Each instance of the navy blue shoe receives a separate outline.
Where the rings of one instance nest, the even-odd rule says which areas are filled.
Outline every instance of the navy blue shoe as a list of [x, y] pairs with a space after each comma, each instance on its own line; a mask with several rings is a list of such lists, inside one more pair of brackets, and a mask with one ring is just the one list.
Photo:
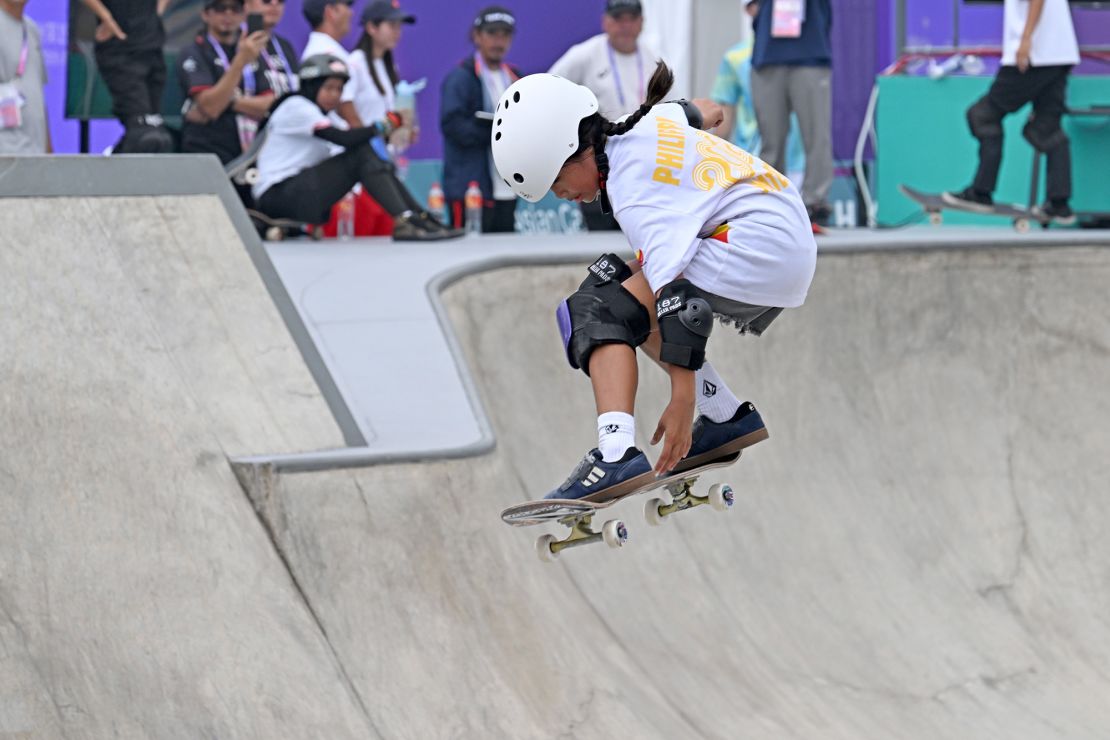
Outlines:
[[585, 498], [598, 503], [623, 496], [634, 491], [655, 479], [652, 466], [642, 451], [635, 447], [630, 447], [619, 461], [605, 462], [597, 448], [589, 451], [564, 483], [543, 498], [548, 499], [580, 499]]
[[693, 439], [690, 451], [674, 468], [672, 475], [688, 471], [737, 454], [745, 448], [767, 439], [769, 435], [760, 415], [751, 402], [743, 402], [732, 418], [724, 422], [713, 422], [701, 414], [695, 421], [693, 429]]

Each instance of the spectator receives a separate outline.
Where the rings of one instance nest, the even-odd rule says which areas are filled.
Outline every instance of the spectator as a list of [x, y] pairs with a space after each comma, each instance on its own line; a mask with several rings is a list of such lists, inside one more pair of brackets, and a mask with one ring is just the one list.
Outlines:
[[[414, 24], [416, 19], [402, 10], [389, 0], [378, 0], [367, 7], [360, 16], [364, 32], [349, 57], [350, 80], [345, 87], [351, 88], [355, 109], [361, 121], [382, 121], [390, 111], [397, 111], [395, 87], [400, 80], [394, 61], [393, 52], [402, 37], [402, 24]], [[394, 132], [391, 142], [401, 151], [411, 138], [412, 127], [410, 120], [406, 120], [404, 126]], [[407, 113], [398, 111], [405, 117]]]
[[174, 147], [173, 138], [164, 126], [161, 109], [166, 73], [163, 49], [165, 34], [161, 17], [172, 0], [82, 0], [97, 16], [100, 21], [95, 33], [95, 56], [98, 70], [110, 92], [113, 102], [113, 113], [124, 126], [125, 132], [113, 148], [113, 153], [152, 153], [171, 152]]
[[[609, 120], [616, 120], [634, 111], [645, 101], [646, 83], [653, 73], [660, 55], [639, 41], [643, 26], [642, 6], [640, 0], [607, 0], [605, 11], [602, 17], [602, 33], [572, 47], [551, 67], [550, 72], [589, 88], [598, 99], [601, 115]], [[581, 208], [588, 231], [618, 230], [619, 226], [612, 215], [602, 213], [599, 200], [582, 204]]]
[[803, 200], [812, 222], [817, 225], [825, 221], [830, 212], [826, 201], [833, 179], [831, 124], [831, 0], [794, 0], [790, 2], [765, 2], [749, 0], [747, 8], [754, 18], [754, 45], [752, 63], [752, 96], [761, 138], [761, 159], [780, 172], [786, 172], [786, 144], [790, 112], [796, 113], [805, 151], [805, 174], [801, 189]]
[[1003, 139], [1002, 119], [1032, 101], [1033, 111], [1022, 133], [1036, 150], [1046, 154], [1046, 202], [1036, 208], [1041, 216], [1066, 226], [1077, 220], [1069, 204], [1071, 193], [1071, 169], [1069, 139], [1061, 127], [1061, 117], [1066, 111], [1066, 89], [1071, 67], [1079, 62], [1078, 46], [1067, 0], [1005, 0], [1002, 65], [987, 93], [968, 109], [967, 118], [972, 134], [979, 142], [979, 160], [977, 172], [971, 185], [957, 193], [946, 192], [941, 196], [949, 203], [974, 210], [990, 212], [1002, 157]]
[[259, 152], [258, 165], [259, 178], [253, 190], [259, 209], [272, 218], [286, 218], [308, 223], [326, 222], [332, 207], [358, 183], [394, 217], [393, 236], [395, 240], [431, 241], [458, 237], [463, 231], [447, 228], [422, 208], [394, 175], [392, 165], [373, 150], [371, 142], [381, 137], [386, 138], [401, 121], [399, 116], [392, 114], [372, 126], [346, 130], [336, 127], [327, 114], [340, 104], [344, 83], [350, 78], [345, 63], [332, 55], [318, 55], [302, 60], [299, 92], [287, 95], [276, 105], [267, 125], [269, 133]]
[[34, 21], [24, 15], [26, 0], [0, 0], [0, 154], [44, 154], [52, 151], [43, 92], [47, 79], [42, 52], [40, 31]]
[[[751, 94], [751, 59], [755, 41], [750, 35], [746, 40], [738, 43], [725, 52], [710, 97], [724, 107], [724, 120], [715, 132], [720, 137], [729, 140], [741, 148], [757, 156], [761, 155], [761, 141]], [[804, 170], [805, 155], [801, 145], [796, 115], [790, 114], [790, 129], [787, 139], [786, 175], [799, 187]]]
[[[302, 11], [304, 16], [312, 29], [301, 56], [301, 60], [324, 54], [335, 56], [350, 69], [349, 54], [340, 42], [350, 32], [353, 13], [351, 6], [355, 0], [304, 0]], [[352, 86], [344, 84], [341, 103], [332, 113], [333, 118], [337, 117], [351, 128], [360, 128], [364, 125], [353, 103], [354, 92]]]
[[277, 34], [274, 30], [284, 16], [284, 0], [246, 0], [245, 7], [247, 14], [258, 13], [263, 16], [263, 27], [270, 37], [266, 47], [261, 53], [261, 57], [268, 86], [276, 98], [296, 89], [299, 59], [294, 47], [287, 39]]
[[483, 197], [482, 232], [514, 232], [516, 200], [512, 190], [497, 173], [492, 162], [490, 143], [494, 106], [506, 88], [521, 76], [517, 70], [504, 61], [515, 32], [515, 18], [509, 10], [499, 6], [491, 6], [480, 11], [473, 24], [471, 35], [475, 48], [474, 55], [465, 59], [447, 75], [442, 84], [440, 127], [444, 137], [443, 187], [452, 221], [457, 228], [464, 225], [464, 196], [469, 183], [478, 182]]
[[[264, 30], [243, 36], [241, 30], [245, 17], [243, 0], [205, 0], [202, 16], [205, 26], [203, 34], [196, 37], [194, 44], [182, 50], [179, 62], [179, 80], [187, 97], [182, 134], [182, 152], [214, 153], [226, 164], [249, 148], [261, 120], [266, 117], [274, 98], [258, 60], [270, 37]], [[240, 187], [240, 195], [249, 207], [251, 203], [248, 188]]]

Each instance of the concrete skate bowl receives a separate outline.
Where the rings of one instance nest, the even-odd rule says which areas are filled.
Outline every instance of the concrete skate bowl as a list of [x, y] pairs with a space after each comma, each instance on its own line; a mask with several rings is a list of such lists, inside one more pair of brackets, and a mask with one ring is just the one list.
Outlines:
[[[619, 552], [597, 545], [566, 552], [555, 565], [538, 562], [531, 543], [545, 528], [511, 529], [497, 519], [501, 508], [546, 492], [596, 441], [589, 384], [563, 362], [551, 308], [582, 279], [582, 267], [509, 268], [465, 278], [446, 290], [445, 303], [498, 438], [494, 453], [473, 459], [310, 473], [239, 472], [381, 737], [845, 738], [1094, 738], [1110, 736], [1110, 540], [1110, 432], [1110, 322], [1106, 321], [1110, 252], [1090, 248], [825, 253], [806, 307], [786, 312], [763, 338], [736, 337], [718, 326], [709, 356], [739, 396], [756, 401], [772, 433], [737, 465], [703, 480], [732, 482], [738, 502], [728, 514], [699, 507], [656, 529], [646, 526], [636, 499], [613, 508], [631, 527], [631, 541]], [[644, 364], [637, 423], [643, 447], [667, 398], [663, 374]]]

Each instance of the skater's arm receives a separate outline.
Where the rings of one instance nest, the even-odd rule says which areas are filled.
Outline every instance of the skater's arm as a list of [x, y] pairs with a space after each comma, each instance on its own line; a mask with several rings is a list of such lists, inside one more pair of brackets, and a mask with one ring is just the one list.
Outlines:
[[314, 131], [314, 136], [347, 149], [366, 143], [373, 137], [382, 135], [381, 130], [376, 126], [366, 126], [353, 129], [341, 129], [334, 127], [324, 127]]
[[671, 381], [671, 399], [660, 419], [652, 439], [652, 445], [658, 444], [661, 439], [665, 442], [655, 465], [656, 475], [662, 475], [670, 471], [689, 451], [692, 441], [692, 426], [696, 404], [695, 387], [695, 371], [674, 365], [664, 364]]
[[106, 41], [114, 37], [124, 41], [128, 37], [122, 30], [106, 6], [99, 0], [81, 0], [96, 15], [100, 22], [95, 32], [95, 40], [98, 42]]
[[1041, 16], [1044, 5], [1044, 0], [1030, 0], [1026, 22], [1018, 49], [1016, 53], [1016, 65], [1021, 72], [1025, 72], [1030, 67], [1030, 59], [1032, 38]]

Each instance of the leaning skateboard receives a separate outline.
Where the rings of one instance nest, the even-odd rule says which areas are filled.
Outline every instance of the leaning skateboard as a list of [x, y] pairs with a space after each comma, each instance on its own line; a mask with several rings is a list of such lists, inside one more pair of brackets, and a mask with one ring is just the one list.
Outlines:
[[702, 496], [694, 492], [694, 485], [700, 475], [709, 470], [734, 464], [740, 457], [742, 452], [736, 452], [688, 471], [652, 481], [646, 485], [617, 497], [598, 500], [588, 496], [581, 499], [542, 499], [511, 506], [502, 512], [501, 517], [509, 526], [524, 527], [555, 521], [571, 529], [563, 540], [551, 534], [541, 535], [536, 542], [537, 555], [545, 562], [554, 562], [565, 549], [601, 542], [613, 548], [622, 547], [628, 538], [628, 530], [624, 522], [618, 519], [606, 521], [600, 531], [593, 529], [592, 520], [596, 514], [629, 497], [663, 488], [670, 494], [670, 501], [656, 497], [646, 502], [644, 512], [649, 525], [658, 526], [673, 514], [707, 504], [720, 511], [727, 511], [734, 503], [733, 489], [726, 484], [715, 484]]
[[256, 210], [246, 209], [253, 224], [261, 237], [268, 241], [281, 241], [290, 236], [307, 236], [314, 241], [322, 239], [323, 231], [321, 226], [313, 225], [290, 219], [272, 218]]
[[940, 225], [943, 221], [943, 210], [951, 210], [982, 215], [996, 215], [1011, 218], [1016, 231], [1023, 233], [1030, 231], [1031, 223], [1035, 222], [1046, 228], [1049, 221], [1040, 217], [1031, 209], [1014, 204], [995, 204], [978, 208], [959, 206], [944, 200], [941, 194], [926, 193], [901, 183], [898, 188], [906, 196], [921, 206], [928, 216], [931, 225]]

